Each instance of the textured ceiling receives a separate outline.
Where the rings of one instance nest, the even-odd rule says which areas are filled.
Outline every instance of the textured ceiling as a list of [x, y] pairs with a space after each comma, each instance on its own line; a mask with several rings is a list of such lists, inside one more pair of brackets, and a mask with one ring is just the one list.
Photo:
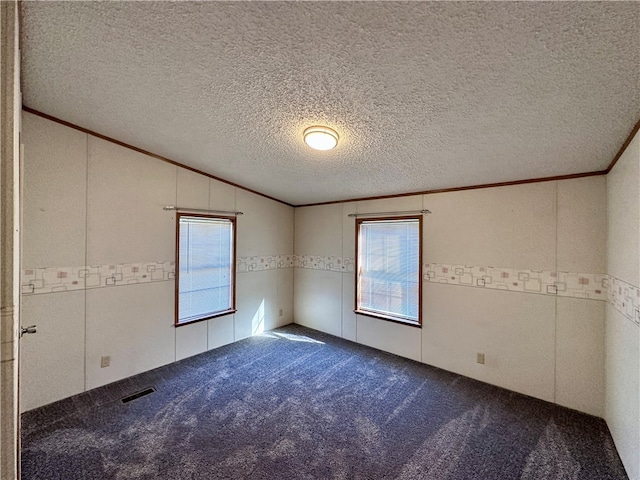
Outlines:
[[[21, 7], [24, 105], [296, 205], [319, 202], [604, 170], [640, 117], [640, 2], [203, 2], [26, 2]], [[330, 152], [314, 152], [302, 143], [302, 130], [314, 123], [332, 126], [342, 138], [338, 147]]]

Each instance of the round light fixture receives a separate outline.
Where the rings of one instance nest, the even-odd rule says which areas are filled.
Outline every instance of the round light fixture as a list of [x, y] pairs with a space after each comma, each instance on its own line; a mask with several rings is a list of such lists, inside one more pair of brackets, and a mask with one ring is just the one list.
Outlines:
[[337, 145], [339, 137], [337, 132], [330, 128], [322, 126], [313, 126], [306, 129], [303, 134], [305, 143], [312, 148], [318, 150], [329, 150], [333, 148]]

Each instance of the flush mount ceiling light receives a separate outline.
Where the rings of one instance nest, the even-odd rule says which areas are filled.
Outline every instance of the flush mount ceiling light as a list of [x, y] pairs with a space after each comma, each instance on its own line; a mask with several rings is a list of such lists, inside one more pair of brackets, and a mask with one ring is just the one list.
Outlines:
[[329, 150], [333, 148], [337, 145], [339, 137], [337, 132], [330, 128], [322, 126], [313, 126], [306, 129], [303, 134], [305, 143], [312, 148], [318, 150]]

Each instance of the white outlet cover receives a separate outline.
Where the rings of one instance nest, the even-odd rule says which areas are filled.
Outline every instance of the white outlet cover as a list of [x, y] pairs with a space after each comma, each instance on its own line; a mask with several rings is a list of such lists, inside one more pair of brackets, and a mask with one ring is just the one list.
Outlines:
[[110, 356], [105, 356], [101, 357], [101, 368], [109, 367], [110, 365]]

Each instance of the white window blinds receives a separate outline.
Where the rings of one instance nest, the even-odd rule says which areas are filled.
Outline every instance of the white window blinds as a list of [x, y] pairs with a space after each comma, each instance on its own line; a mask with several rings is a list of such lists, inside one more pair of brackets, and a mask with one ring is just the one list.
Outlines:
[[233, 309], [233, 300], [234, 224], [230, 219], [184, 215], [179, 217], [178, 276], [178, 316], [177, 323], [183, 323], [209, 317], [221, 312]]
[[360, 222], [358, 232], [358, 310], [367, 311], [412, 322], [419, 323], [420, 265], [420, 223], [418, 219], [384, 220], [367, 220]]

